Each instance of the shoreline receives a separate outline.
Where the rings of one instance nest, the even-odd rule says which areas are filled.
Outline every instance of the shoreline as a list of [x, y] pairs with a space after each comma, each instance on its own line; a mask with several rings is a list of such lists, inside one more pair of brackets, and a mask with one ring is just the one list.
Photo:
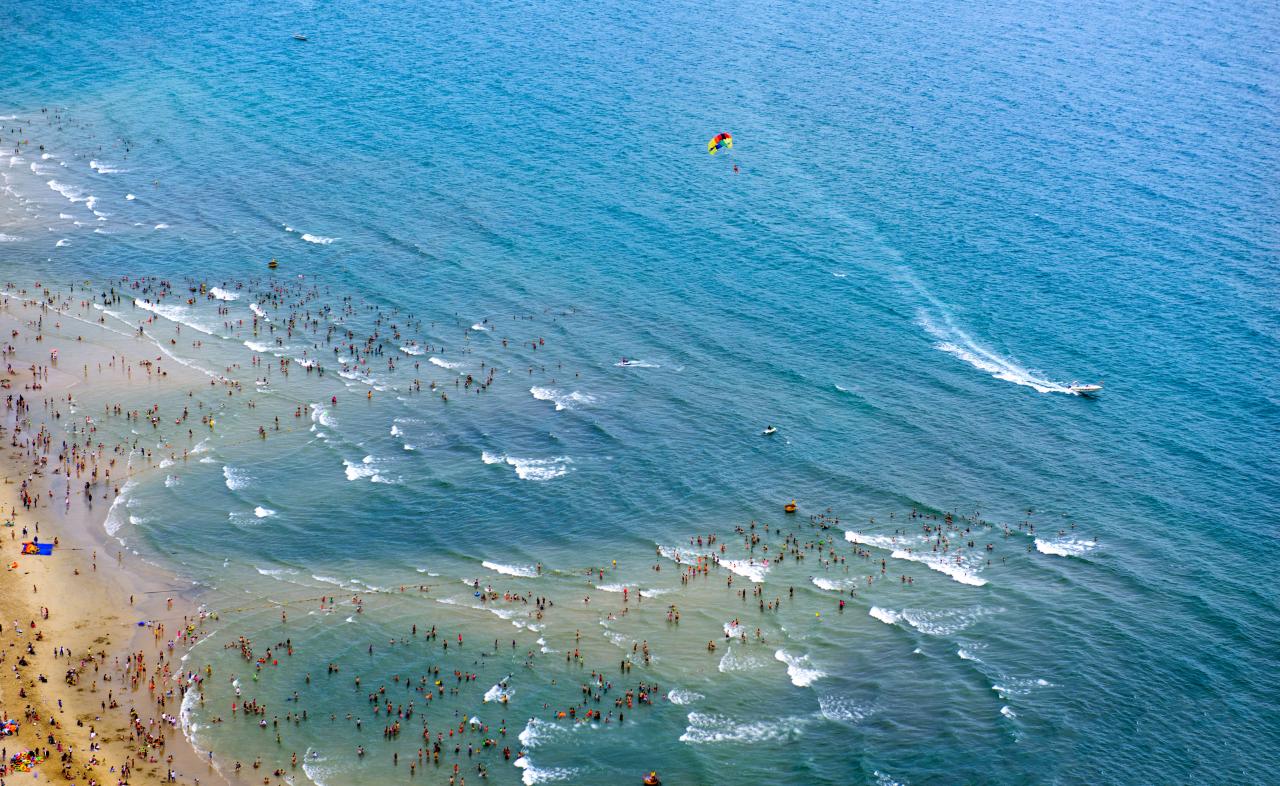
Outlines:
[[[1, 434], [10, 438], [0, 471], [5, 480], [0, 495], [6, 520], [13, 521], [0, 588], [0, 620], [12, 620], [0, 633], [5, 658], [17, 664], [0, 683], [0, 696], [10, 717], [20, 723], [18, 734], [5, 740], [8, 756], [14, 747], [50, 752], [36, 767], [48, 778], [68, 782], [173, 782], [221, 784], [228, 782], [187, 737], [179, 718], [185, 691], [200, 689], [182, 676], [181, 657], [199, 637], [202, 615], [193, 585], [123, 546], [106, 532], [106, 520], [125, 483], [97, 482], [97, 457], [90, 459], [94, 467], [92, 493], [100, 495], [97, 508], [82, 495], [69, 493], [72, 482], [50, 458], [51, 448], [68, 437], [58, 407], [89, 383], [64, 370], [42, 367], [45, 349], [39, 329], [31, 345], [32, 320], [61, 316], [44, 306], [6, 295], [0, 314], [0, 326], [15, 335], [6, 359], [14, 369]], [[90, 334], [61, 359], [62, 369], [76, 367], [68, 360], [101, 360], [116, 354]], [[34, 537], [57, 543], [51, 556], [21, 555], [21, 542]], [[150, 469], [130, 467], [124, 482]]]

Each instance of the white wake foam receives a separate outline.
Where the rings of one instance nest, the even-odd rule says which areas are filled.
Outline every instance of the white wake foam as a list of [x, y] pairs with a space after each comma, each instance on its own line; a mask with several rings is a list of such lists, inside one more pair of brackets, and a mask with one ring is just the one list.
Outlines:
[[723, 716], [695, 712], [690, 712], [687, 718], [688, 724], [684, 733], [678, 738], [682, 742], [693, 744], [702, 744], [726, 742], [753, 743], [797, 739], [811, 722], [811, 718], [799, 717], [782, 718], [775, 720], [739, 721]]
[[209, 295], [216, 299], [226, 301], [233, 301], [239, 299], [241, 295], [216, 287], [214, 287], [209, 290]]
[[227, 488], [233, 491], [244, 489], [249, 485], [252, 479], [246, 471], [228, 465], [224, 465], [222, 470]]
[[1036, 538], [1034, 542], [1037, 551], [1045, 554], [1066, 557], [1081, 557], [1096, 548], [1096, 542], [1076, 539], [1062, 539], [1054, 541]]
[[667, 698], [671, 703], [679, 705], [687, 705], [705, 698], [702, 694], [687, 690], [676, 688], [668, 692]]
[[744, 577], [755, 583], [760, 583], [764, 581], [766, 575], [771, 567], [767, 560], [758, 562], [754, 560], [721, 560], [718, 564], [734, 573]]
[[961, 563], [956, 562], [954, 557], [940, 552], [914, 552], [903, 550], [896, 550], [891, 553], [892, 558], [921, 563], [933, 570], [945, 574], [957, 582], [972, 586], [985, 586], [988, 582]]
[[542, 459], [524, 458], [493, 454], [485, 450], [482, 454], [482, 460], [487, 464], [499, 464], [504, 463], [512, 466], [520, 479], [535, 481], [544, 481], [563, 476], [571, 470], [572, 459], [566, 456]]
[[549, 401], [554, 403], [556, 412], [592, 404], [596, 401], [595, 397], [576, 391], [568, 393], [552, 388], [535, 386], [530, 388], [530, 392], [535, 399], [543, 401]]
[[482, 566], [492, 571], [506, 575], [530, 578], [539, 576], [535, 565], [510, 565], [486, 561], [482, 561]]
[[778, 649], [775, 653], [775, 659], [787, 665], [787, 672], [793, 685], [800, 687], [807, 687], [826, 675], [826, 673], [811, 666], [808, 655], [794, 656], [782, 649]]
[[954, 323], [944, 308], [941, 313], [941, 326], [936, 323], [922, 308], [918, 313], [918, 323], [937, 340], [935, 348], [952, 355], [998, 379], [1029, 387], [1041, 393], [1062, 393], [1075, 395], [1067, 386], [1044, 378], [983, 345]]

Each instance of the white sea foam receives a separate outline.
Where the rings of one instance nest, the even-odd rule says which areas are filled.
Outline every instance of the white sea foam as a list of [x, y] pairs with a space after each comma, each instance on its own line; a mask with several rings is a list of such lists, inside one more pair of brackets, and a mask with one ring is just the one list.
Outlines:
[[209, 290], [209, 295], [216, 299], [224, 301], [233, 301], [240, 298], [240, 294], [227, 291], [219, 287], [214, 287]]
[[124, 171], [97, 160], [91, 160], [89, 163], [90, 168], [101, 174], [114, 174]]
[[1096, 542], [1077, 539], [1062, 539], [1054, 541], [1037, 538], [1033, 541], [1038, 552], [1045, 554], [1066, 557], [1081, 557], [1096, 548]]
[[568, 409], [575, 409], [579, 406], [587, 406], [593, 404], [597, 400], [593, 396], [576, 391], [568, 393], [551, 388], [536, 386], [530, 388], [530, 392], [535, 399], [543, 401], [549, 401], [554, 403], [556, 412]]
[[618, 593], [622, 593], [625, 590], [633, 590], [636, 585], [629, 584], [614, 583], [610, 584], [597, 585], [595, 589], [602, 591]]
[[328, 245], [335, 241], [337, 238], [322, 236], [304, 232], [288, 225], [282, 226], [286, 232], [297, 235], [304, 241], [315, 244]]
[[970, 569], [961, 563], [956, 562], [954, 557], [944, 553], [934, 552], [912, 552], [904, 550], [896, 550], [891, 553], [892, 558], [917, 562], [925, 565], [931, 569], [944, 574], [960, 583], [972, 586], [985, 586], [988, 582], [984, 579], [976, 575], [976, 571]]
[[420, 356], [426, 354], [422, 347], [415, 345], [406, 345], [399, 347], [400, 351], [413, 356]]
[[70, 240], [65, 238], [64, 238], [59, 240], [55, 243], [55, 247], [65, 247], [70, 245]]
[[276, 511], [260, 506], [256, 506], [254, 510], [254, 515], [258, 518], [265, 518], [276, 515]]
[[874, 606], [868, 611], [870, 616], [887, 624], [894, 625], [899, 621], [900, 617], [897, 612], [876, 606]]
[[845, 531], [845, 539], [849, 542], [892, 551], [900, 548], [906, 538], [899, 536], [877, 535], [869, 535], [853, 531]]
[[85, 202], [86, 198], [82, 190], [70, 185], [61, 183], [52, 179], [46, 182], [50, 189], [58, 193], [72, 203], [78, 203]]
[[[898, 611], [874, 608], [871, 615], [883, 621], [904, 622], [922, 633], [933, 636], [950, 636], [965, 630], [981, 618], [1000, 611], [989, 609], [979, 606], [965, 608], [932, 610], [928, 609], [908, 608]], [[876, 611], [880, 612], [882, 616], [877, 616]]]
[[793, 685], [800, 687], [808, 687], [820, 678], [827, 676], [825, 672], [812, 667], [808, 655], [794, 656], [782, 649], [778, 649], [775, 653], [775, 659], [787, 665], [787, 672]]
[[262, 309], [260, 305], [256, 303], [249, 303], [249, 309], [258, 317], [269, 322], [269, 318], [266, 312]]
[[122, 487], [110, 506], [104, 521], [104, 529], [108, 535], [114, 537], [127, 520], [126, 511], [130, 494], [136, 486], [135, 480], [129, 479]]
[[718, 665], [718, 670], [723, 673], [754, 670], [766, 666], [766, 661], [742, 651], [744, 648], [730, 645], [726, 649], [725, 653], [721, 658]]
[[259, 353], [271, 353], [271, 348], [265, 344], [246, 339], [243, 343], [244, 346], [254, 352]]
[[897, 781], [891, 776], [876, 769], [873, 774], [876, 779], [875, 786], [906, 786], [905, 783]]
[[168, 320], [184, 325], [207, 335], [214, 335], [214, 331], [194, 320], [192, 314], [185, 306], [160, 303], [154, 304], [144, 300], [137, 299], [133, 301], [135, 307], [148, 311]]
[[505, 463], [513, 467], [519, 479], [535, 481], [544, 481], [565, 475], [571, 470], [572, 459], [566, 456], [542, 459], [512, 457], [505, 455], [497, 455], [484, 451], [481, 459], [487, 464], [496, 464]]
[[21, 237], [0, 233], [0, 243], [7, 242], [17, 242], [23, 239]]
[[763, 561], [749, 560], [721, 560], [718, 564], [734, 573], [744, 577], [755, 583], [762, 583], [771, 566], [767, 560]]
[[167, 488], [173, 488], [181, 484], [181, 478], [176, 475], [166, 475], [164, 483]]
[[166, 223], [157, 223], [154, 228], [156, 230], [160, 230], [170, 228], [170, 225]]
[[722, 716], [696, 712], [687, 715], [688, 725], [679, 740], [686, 743], [701, 744], [726, 742], [753, 743], [797, 739], [811, 722], [811, 718], [797, 717], [780, 718], [775, 720], [738, 721]]
[[857, 585], [857, 580], [852, 578], [836, 579], [830, 579], [823, 577], [811, 577], [812, 583], [820, 589], [832, 591], [842, 591]]
[[819, 696], [820, 714], [828, 720], [836, 722], [852, 723], [856, 724], [875, 713], [875, 708], [869, 705], [859, 704], [849, 697], [841, 695]]
[[124, 197], [128, 201], [134, 201], [136, 198], [135, 194], [129, 193]]
[[535, 718], [531, 718], [518, 736], [523, 749], [533, 749], [545, 742], [563, 738], [572, 733], [571, 729], [551, 722]]
[[515, 694], [515, 689], [501, 682], [499, 682], [487, 690], [483, 697], [483, 703], [498, 702], [502, 702], [507, 700]]
[[1052, 687], [1051, 683], [1041, 678], [1019, 678], [1007, 676], [1003, 676], [998, 683], [992, 685], [992, 690], [996, 692], [1001, 699], [1005, 699], [1011, 696], [1020, 696], [1027, 695], [1037, 688]]
[[382, 474], [381, 460], [367, 454], [359, 463], [354, 463], [344, 458], [343, 463], [347, 480], [354, 481], [367, 478], [374, 483], [394, 483], [395, 481]]
[[429, 357], [429, 362], [439, 367], [451, 370], [457, 370], [461, 364], [447, 361], [435, 356]]
[[703, 699], [703, 695], [692, 691], [676, 688], [668, 692], [667, 698], [671, 703], [679, 705], [687, 705]]
[[1008, 706], [1006, 705], [1001, 707], [1000, 712], [1001, 715], [1009, 719], [1013, 719], [1016, 718], [1016, 713]]
[[252, 479], [246, 471], [227, 465], [223, 465], [222, 472], [224, 476], [225, 484], [229, 490], [235, 491], [244, 489], [249, 485]]
[[576, 775], [576, 770], [564, 768], [545, 769], [535, 767], [527, 754], [517, 757], [512, 765], [522, 770], [522, 783], [526, 786], [533, 786], [537, 784], [554, 782], [566, 780]]
[[633, 368], [660, 368], [659, 364], [641, 360], [628, 358], [624, 361], [620, 361], [614, 364], [616, 367]]
[[298, 571], [290, 568], [264, 568], [255, 566], [258, 573], [265, 576], [278, 577], [290, 575], [297, 575]]
[[482, 561], [482, 566], [492, 571], [506, 575], [531, 578], [539, 575], [535, 565], [510, 565], [486, 561]]
[[661, 545], [657, 546], [658, 554], [679, 564], [692, 563], [696, 562], [697, 558], [706, 555], [704, 551], [694, 549]]

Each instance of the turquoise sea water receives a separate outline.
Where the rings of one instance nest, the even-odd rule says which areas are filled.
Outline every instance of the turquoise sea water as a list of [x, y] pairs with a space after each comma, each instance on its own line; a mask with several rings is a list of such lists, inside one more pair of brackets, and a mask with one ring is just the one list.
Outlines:
[[[213, 401], [226, 428], [194, 436], [189, 463], [139, 477], [108, 522], [118, 537], [201, 585], [201, 599], [224, 612], [224, 635], [295, 643], [293, 662], [260, 677], [215, 640], [190, 656], [217, 674], [186, 719], [224, 767], [262, 755], [269, 771], [299, 752], [296, 782], [404, 781], [424, 716], [434, 732], [476, 715], [530, 755], [523, 770], [486, 751], [491, 782], [630, 782], [657, 766], [668, 783], [1268, 783], [1279, 765], [1277, 471], [1280, 218], [1278, 9], [1272, 4], [1009, 4], [970, 9], [943, 4], [526, 4], [5, 4], [0, 46], [0, 171], [5, 178], [0, 271], [7, 280], [111, 283], [126, 274], [225, 287], [237, 300], [169, 301], [151, 332], [185, 360], [253, 384], [255, 352], [322, 360], [327, 376], [273, 373], [256, 413]], [[745, 557], [733, 530], [754, 520], [825, 540], [851, 567], [782, 563], [761, 574], [762, 598], [789, 596], [780, 612], [760, 614], [723, 587], [726, 569], [685, 588], [667, 552], [711, 531]], [[330, 344], [225, 326], [257, 305], [278, 324], [304, 294], [359, 342], [381, 331], [371, 379], [342, 378]], [[651, 679], [675, 699], [628, 712], [625, 726], [553, 721], [550, 711], [581, 699], [582, 669], [561, 662], [577, 631], [592, 668], [621, 686]], [[935, 552], [912, 512], [979, 517], [959, 563]], [[230, 715], [232, 677], [279, 717], [305, 706], [311, 718], [274, 736]], [[365, 694], [384, 682], [420, 708], [399, 741], [383, 740]], [[480, 674], [431, 708], [393, 675], [420, 676], [430, 665]], [[482, 610], [464, 580], [555, 600], [541, 630], [522, 606]], [[413, 624], [503, 645], [450, 655], [408, 633]], [[735, 616], [770, 640], [704, 651]], [[264, 443], [251, 437], [260, 421], [298, 405], [306, 415]], [[624, 618], [611, 586], [658, 591]], [[617, 674], [635, 641], [654, 643], [654, 663]], [[493, 366], [496, 382], [482, 395], [453, 391], [458, 372], [482, 379]], [[121, 331], [151, 315], [126, 303], [106, 306]], [[732, 156], [707, 156], [705, 141], [722, 130], [736, 137]], [[508, 673], [515, 691], [504, 708], [480, 697]], [[451, 401], [408, 391], [413, 377], [447, 386]], [[1067, 394], [1066, 383], [1103, 380], [1096, 401]], [[678, 630], [664, 622], [668, 602], [686, 612]], [[318, 610], [320, 592], [338, 596], [338, 613]], [[287, 632], [272, 601], [293, 601]], [[830, 506], [839, 526], [807, 525]], [[801, 514], [784, 523], [781, 504], [795, 497]], [[619, 565], [588, 583], [584, 568]], [[443, 784], [447, 767], [417, 775]]]

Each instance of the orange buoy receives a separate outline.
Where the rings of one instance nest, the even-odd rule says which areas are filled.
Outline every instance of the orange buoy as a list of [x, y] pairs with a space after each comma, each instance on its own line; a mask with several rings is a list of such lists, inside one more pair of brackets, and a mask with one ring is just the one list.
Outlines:
[[786, 513], [795, 513], [798, 508], [796, 501], [793, 499], [783, 507]]

